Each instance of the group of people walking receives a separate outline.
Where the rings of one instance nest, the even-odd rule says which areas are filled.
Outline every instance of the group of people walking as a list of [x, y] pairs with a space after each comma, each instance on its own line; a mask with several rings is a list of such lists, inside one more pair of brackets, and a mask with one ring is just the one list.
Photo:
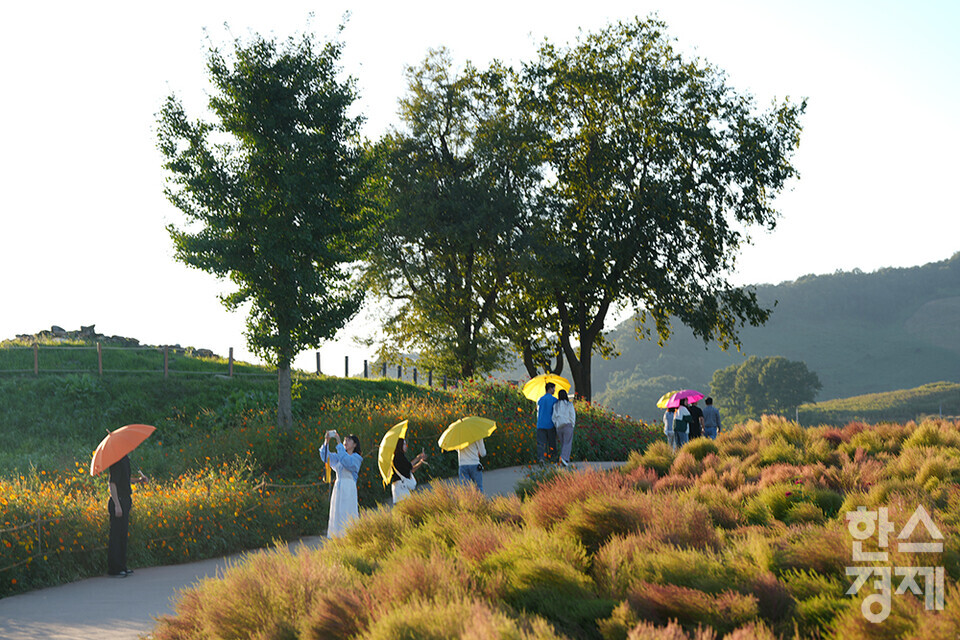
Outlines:
[[680, 400], [680, 406], [675, 408], [667, 408], [663, 416], [664, 430], [669, 445], [675, 451], [694, 438], [701, 437], [716, 439], [721, 427], [719, 410], [713, 406], [713, 400], [710, 396], [705, 401], [705, 409], [700, 409], [697, 401], [689, 402], [685, 399]]

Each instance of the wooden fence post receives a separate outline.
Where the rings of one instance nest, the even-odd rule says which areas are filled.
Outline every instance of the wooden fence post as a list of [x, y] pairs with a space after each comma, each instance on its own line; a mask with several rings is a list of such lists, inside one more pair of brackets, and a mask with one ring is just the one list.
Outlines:
[[447, 390], [447, 377], [445, 373], [443, 376], [443, 386], [444, 390]]
[[382, 377], [385, 378], [387, 377], [387, 364], [385, 361], [382, 365]]
[[398, 365], [397, 370], [397, 376], [398, 380], [402, 380], [402, 365]]
[[365, 379], [368, 378], [368, 361], [364, 358], [363, 365], [363, 376]]
[[169, 362], [169, 347], [165, 346], [164, 349], [164, 378], [168, 378]]
[[233, 347], [229, 347], [229, 356], [228, 375], [231, 379], [233, 376], [234, 352]]
[[98, 372], [100, 377], [104, 376], [103, 375], [102, 352], [102, 346], [100, 342], [96, 342], [97, 347], [98, 367]]
[[412, 379], [414, 384], [417, 384], [417, 368], [415, 367], [413, 368]]
[[317, 375], [321, 375], [321, 368], [320, 351], [316, 352], [316, 365]]
[[345, 370], [344, 376], [345, 378], [349, 378], [349, 356], [345, 356], [345, 367], [344, 372]]
[[428, 386], [432, 387], [432, 370], [429, 370], [428, 373]]
[[33, 346], [34, 354], [34, 372], [38, 377], [39, 371], [39, 355], [38, 357], [39, 349], [38, 344], [34, 342]]

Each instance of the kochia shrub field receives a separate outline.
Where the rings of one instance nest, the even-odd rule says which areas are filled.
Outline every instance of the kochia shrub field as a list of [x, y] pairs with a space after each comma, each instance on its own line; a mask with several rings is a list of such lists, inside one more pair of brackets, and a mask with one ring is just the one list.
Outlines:
[[[158, 640], [221, 637], [305, 638], [602, 638], [606, 639], [763, 638], [955, 638], [960, 631], [960, 488], [951, 480], [960, 451], [956, 423], [933, 421], [916, 424], [801, 429], [784, 419], [767, 417], [722, 434], [715, 443], [692, 442], [675, 454], [662, 442], [633, 453], [621, 470], [540, 474], [541, 483], [525, 497], [487, 499], [470, 488], [441, 482], [394, 507], [368, 510], [346, 536], [296, 556], [278, 548], [239, 564], [221, 578], [204, 582], [184, 593], [176, 615], [161, 620], [153, 635]], [[890, 597], [888, 611], [877, 605], [877, 585], [871, 579], [854, 595], [846, 595], [855, 579], [846, 567], [935, 569], [943, 572], [943, 590], [921, 577]], [[846, 521], [859, 508], [887, 516], [892, 527], [885, 545]], [[868, 561], [854, 558], [853, 532], [864, 538], [862, 552], [887, 554]], [[906, 533], [905, 526], [921, 505], [930, 519]], [[901, 548], [901, 543], [942, 543], [932, 552]], [[254, 592], [261, 605], [254, 616], [244, 604]], [[863, 611], [885, 614], [880, 622], [870, 622]], [[892, 590], [900, 588], [904, 576], [894, 573]]]

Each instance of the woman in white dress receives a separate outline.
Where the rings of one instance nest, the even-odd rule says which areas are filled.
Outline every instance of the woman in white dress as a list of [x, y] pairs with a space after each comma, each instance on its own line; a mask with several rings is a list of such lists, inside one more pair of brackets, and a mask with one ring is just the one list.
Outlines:
[[320, 450], [320, 457], [325, 462], [329, 462], [330, 466], [336, 473], [336, 479], [333, 489], [330, 505], [327, 536], [331, 538], [340, 536], [345, 532], [352, 520], [359, 518], [357, 487], [357, 479], [363, 457], [358, 453], [360, 446], [357, 436], [352, 434], [347, 436], [345, 442], [341, 442], [339, 434], [334, 431], [329, 434], [337, 440], [336, 451], [330, 451], [326, 440]]

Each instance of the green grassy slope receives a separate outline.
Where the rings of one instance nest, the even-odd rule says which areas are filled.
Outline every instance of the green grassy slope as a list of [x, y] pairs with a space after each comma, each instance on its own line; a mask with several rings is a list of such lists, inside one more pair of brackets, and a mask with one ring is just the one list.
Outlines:
[[[162, 353], [151, 350], [105, 350], [103, 378], [97, 374], [96, 351], [77, 343], [53, 350], [40, 350], [44, 364], [39, 376], [20, 373], [0, 373], [0, 470], [71, 467], [73, 459], [86, 459], [107, 430], [131, 423], [165, 424], [181, 438], [190, 439], [189, 430], [206, 431], [222, 428], [251, 410], [275, 411], [277, 392], [276, 374], [256, 365], [235, 362], [235, 377], [226, 377], [227, 361], [216, 358], [197, 358], [187, 354], [171, 356], [169, 365], [173, 371], [165, 378], [162, 372]], [[342, 379], [302, 374], [295, 381], [294, 417], [301, 420], [330, 396], [373, 400], [403, 395], [422, 396], [430, 390], [393, 380]], [[0, 348], [0, 372], [33, 367], [33, 349]], [[29, 367], [22, 366], [25, 352], [29, 357]], [[85, 371], [81, 373], [56, 373], [55, 370]]]
[[839, 425], [854, 421], [879, 422], [919, 420], [926, 416], [956, 418], [960, 413], [960, 383], [937, 382], [915, 388], [872, 394], [867, 394], [813, 404], [802, 405], [799, 409], [799, 416], [802, 424], [830, 424]]

